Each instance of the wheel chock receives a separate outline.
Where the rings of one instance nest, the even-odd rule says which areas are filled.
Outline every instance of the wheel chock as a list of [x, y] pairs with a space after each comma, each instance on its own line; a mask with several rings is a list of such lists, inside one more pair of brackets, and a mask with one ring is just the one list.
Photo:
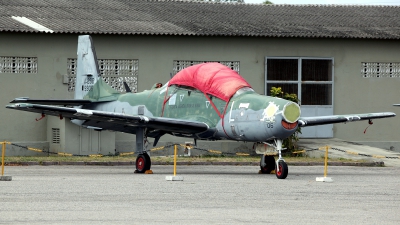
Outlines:
[[[142, 174], [153, 174], [153, 171], [151, 170], [147, 170]], [[137, 170], [135, 170], [134, 173], [141, 173]]]
[[[273, 170], [268, 174], [276, 174], [276, 172], [277, 171]], [[259, 169], [258, 174], [263, 174], [261, 170], [260, 171]]]

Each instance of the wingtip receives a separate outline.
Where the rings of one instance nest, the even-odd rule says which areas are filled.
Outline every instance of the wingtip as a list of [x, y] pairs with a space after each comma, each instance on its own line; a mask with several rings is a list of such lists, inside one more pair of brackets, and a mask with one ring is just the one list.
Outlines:
[[14, 103], [25, 102], [30, 99], [28, 98], [30, 97], [20, 97], [16, 98], [9, 103]]

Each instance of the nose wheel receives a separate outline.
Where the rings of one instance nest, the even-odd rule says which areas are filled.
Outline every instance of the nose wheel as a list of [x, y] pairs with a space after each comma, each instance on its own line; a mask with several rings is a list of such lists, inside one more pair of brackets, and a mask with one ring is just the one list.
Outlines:
[[285, 161], [279, 161], [278, 159], [278, 163], [276, 165], [276, 177], [279, 179], [285, 179], [287, 177], [288, 173], [288, 167]]

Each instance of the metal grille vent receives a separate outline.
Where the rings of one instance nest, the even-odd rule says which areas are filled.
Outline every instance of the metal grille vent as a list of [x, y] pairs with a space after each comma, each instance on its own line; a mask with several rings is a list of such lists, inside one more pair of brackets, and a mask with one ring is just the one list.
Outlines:
[[[126, 82], [132, 92], [137, 92], [138, 67], [139, 63], [138, 60], [132, 59], [125, 59], [121, 60], [111, 59], [98, 59], [98, 63], [99, 67], [100, 75], [105, 82], [120, 92], [125, 92], [125, 88], [122, 82]], [[67, 61], [68, 88], [68, 92], [73, 92], [75, 89], [77, 58], [69, 58]]]
[[239, 73], [240, 66], [240, 62], [238, 61], [199, 61], [181, 60], [174, 60], [173, 63], [173, 75], [174, 75], [183, 69], [187, 67], [202, 63], [211, 62], [217, 62], [222, 64], [234, 70]]
[[0, 73], [37, 73], [38, 62], [37, 57], [0, 57]]
[[365, 78], [396, 78], [400, 77], [400, 63], [396, 62], [388, 63], [368, 62], [362, 62], [361, 73], [361, 75]]
[[60, 144], [60, 129], [58, 128], [52, 128], [52, 143], [55, 144]]

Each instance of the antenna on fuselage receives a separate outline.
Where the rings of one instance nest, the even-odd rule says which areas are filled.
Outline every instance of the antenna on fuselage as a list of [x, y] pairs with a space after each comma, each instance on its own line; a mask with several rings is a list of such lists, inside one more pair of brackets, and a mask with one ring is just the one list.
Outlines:
[[133, 92], [131, 90], [125, 81], [123, 82], [126, 92]]

